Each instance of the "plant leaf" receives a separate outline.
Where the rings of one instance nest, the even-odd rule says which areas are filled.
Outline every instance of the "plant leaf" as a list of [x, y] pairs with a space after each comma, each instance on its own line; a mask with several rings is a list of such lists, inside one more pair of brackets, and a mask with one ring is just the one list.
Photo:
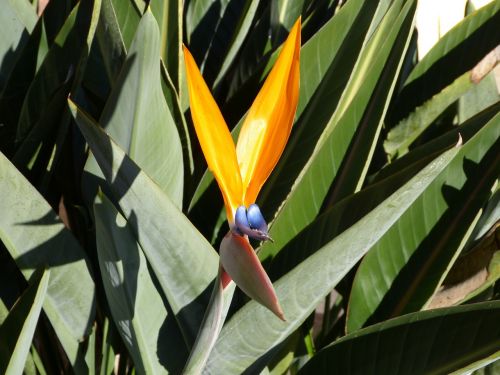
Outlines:
[[[444, 278], [471, 232], [469, 229], [482, 206], [488, 198], [493, 184], [499, 173], [500, 167], [499, 149], [500, 145], [500, 113], [494, 118], [463, 146], [459, 150], [454, 159], [429, 187], [409, 213], [404, 217], [398, 223], [362, 261], [356, 273], [351, 292], [346, 326], [349, 333], [368, 323], [407, 312], [417, 311], [425, 305]], [[432, 210], [430, 208], [427, 202], [432, 202]]]
[[3, 323], [0, 327], [0, 336], [2, 339], [0, 342], [0, 371], [4, 374], [22, 374], [29, 351], [42, 306], [47, 290], [50, 274], [50, 270], [40, 270], [40, 272], [35, 272], [27, 289], [16, 303]]
[[219, 268], [219, 273], [215, 282], [210, 301], [199, 332], [191, 352], [187, 363], [183, 371], [184, 374], [200, 374], [207, 361], [222, 327], [228, 312], [236, 286], [233, 281], [224, 287], [224, 277], [222, 268]]
[[[160, 37], [157, 24], [151, 12], [147, 11], [142, 18], [117, 81], [112, 91], [101, 116], [100, 123], [113, 138], [144, 171], [148, 173], [177, 206], [181, 208], [183, 189], [183, 171], [182, 149], [178, 133], [171, 114], [166, 104], [161, 85], [160, 56]], [[87, 171], [99, 175], [99, 169], [94, 159], [87, 162]]]
[[115, 198], [133, 230], [134, 234], [145, 254], [179, 324], [185, 339], [189, 346], [194, 342], [209, 296], [203, 292], [210, 293], [210, 286], [216, 275], [218, 268], [218, 257], [215, 251], [170, 199], [144, 172], [140, 170], [116, 143], [111, 140], [95, 122], [71, 101], [69, 101], [70, 110], [93, 153]]
[[170, 77], [172, 78], [172, 82], [177, 91], [179, 91], [182, 79], [181, 76], [183, 71], [182, 66], [182, 55], [183, 3], [181, 0], [163, 0], [151, 2], [151, 10], [157, 21], [160, 29], [161, 43], [160, 41], [161, 51], [160, 56], [164, 62]]
[[480, 360], [492, 361], [487, 358], [493, 355], [498, 359], [500, 340], [500, 330], [498, 323], [500, 316], [500, 301], [494, 301], [457, 307], [408, 314], [355, 332], [340, 339], [319, 352], [298, 372], [302, 375], [324, 373], [332, 368], [343, 374], [379, 373], [390, 374], [410, 374], [451, 373]]
[[[180, 371], [187, 356], [187, 351], [179, 331], [176, 332], [175, 319], [173, 327], [170, 322], [173, 318], [169, 314], [160, 293], [156, 288], [150, 273], [146, 259], [127, 222], [116, 210], [106, 196], [101, 196], [102, 202], [94, 204], [94, 211], [96, 222], [96, 238], [100, 269], [106, 294], [114, 321], [138, 371], [147, 374], [167, 373], [163, 365], [168, 363], [170, 371], [175, 373]], [[170, 328], [168, 330], [162, 329], [163, 325]]]
[[0, 215], [0, 238], [15, 261], [26, 279], [30, 278], [34, 269], [44, 265], [51, 269], [51, 277], [44, 305], [44, 309], [71, 363], [79, 367], [79, 343], [90, 331], [90, 324], [93, 320], [95, 312], [95, 288], [87, 257], [71, 233], [62, 223], [45, 200], [11, 163], [1, 153], [0, 158], [0, 211], [10, 213], [6, 215]]
[[400, 122], [390, 130], [384, 143], [384, 148], [390, 158], [403, 155], [407, 152], [409, 147], [447, 108], [457, 100], [466, 92], [472, 88], [473, 84], [470, 80], [470, 73], [466, 72], [450, 85], [427, 101], [421, 106], [417, 107], [411, 114]]
[[141, 18], [141, 14], [137, 8], [132, 2], [132, 0], [111, 0], [114, 12], [116, 16], [123, 41], [127, 50], [129, 49], [137, 29], [139, 23]]
[[[309, 256], [366, 215], [386, 198], [409, 180], [436, 157], [454, 146], [457, 142], [459, 133], [465, 142], [474, 136], [498, 111], [491, 111], [471, 120], [438, 138], [412, 151], [404, 157], [391, 164], [386, 168], [391, 170], [384, 174], [384, 168], [374, 180], [359, 192], [344, 199], [326, 210], [289, 242], [272, 261], [269, 267], [269, 275], [273, 281], [282, 276], [292, 269]], [[395, 164], [399, 164], [397, 168], [391, 168]]]
[[[228, 13], [230, 10], [234, 16], [228, 18], [235, 18], [239, 16], [240, 19], [224, 55], [223, 62], [217, 62], [220, 67], [213, 83], [214, 91], [217, 91], [222, 79], [224, 78], [232, 64], [236, 58], [236, 56], [240, 51], [245, 40], [248, 34], [255, 17], [257, 9], [260, 3], [260, 0], [250, 0], [245, 2], [245, 6], [243, 9], [239, 8], [233, 9], [232, 7], [228, 9]], [[217, 53], [211, 51], [213, 56], [217, 54]], [[220, 55], [220, 50], [216, 52]], [[291, 26], [287, 29], [291, 29], [292, 23]]]

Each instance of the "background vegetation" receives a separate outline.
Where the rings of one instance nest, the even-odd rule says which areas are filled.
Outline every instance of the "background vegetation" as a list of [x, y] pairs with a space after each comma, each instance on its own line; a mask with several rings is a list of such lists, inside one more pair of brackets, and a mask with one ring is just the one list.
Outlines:
[[[0, 372], [35, 374], [181, 373], [188, 360], [208, 374], [299, 373], [377, 374], [497, 373], [500, 353], [499, 246], [500, 103], [499, 88], [500, 0], [476, 9], [473, 2], [462, 2], [461, 15], [466, 16], [425, 54], [416, 47], [425, 32], [415, 27], [417, 2], [413, 0], [299, 0], [295, 1], [219, 0], [138, 0], [53, 0], [49, 1], [1, 0], [0, 76]], [[202, 326], [210, 340], [192, 348], [209, 302], [218, 267], [218, 246], [227, 229], [221, 196], [204, 162], [190, 119], [181, 45], [185, 43], [193, 53], [234, 134], [266, 76], [292, 24], [301, 14], [303, 22], [299, 105], [292, 134], [281, 160], [258, 198], [275, 243], [254, 244], [273, 282], [287, 319], [284, 323], [232, 285], [212, 297], [228, 316], [218, 338], [214, 327]]]

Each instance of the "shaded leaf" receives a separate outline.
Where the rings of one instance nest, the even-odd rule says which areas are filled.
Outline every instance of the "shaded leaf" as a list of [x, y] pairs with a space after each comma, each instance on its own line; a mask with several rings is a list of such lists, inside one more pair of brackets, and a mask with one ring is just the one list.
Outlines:
[[[101, 202], [94, 205], [94, 210], [96, 221], [96, 238], [99, 261], [104, 287], [114, 321], [138, 371], [145, 374], [154, 373], [166, 373], [164, 365], [168, 364], [169, 371], [174, 373], [179, 372], [187, 355], [186, 349], [179, 331], [176, 336], [175, 319], [169, 315], [160, 293], [156, 288], [150, 273], [146, 259], [127, 222], [116, 210], [104, 195]], [[173, 319], [174, 327], [170, 326]]]
[[85, 137], [124, 215], [128, 220], [133, 232], [145, 254], [179, 324], [185, 339], [189, 346], [193, 342], [201, 322], [202, 317], [208, 302], [208, 295], [202, 293], [209, 289], [218, 269], [218, 256], [210, 245], [162, 190], [143, 172], [132, 161], [117, 144], [113, 142], [93, 120], [76, 106], [73, 102], [69, 101], [71, 111], [81, 131]]
[[37, 19], [36, 13], [27, 1], [6, 0], [2, 4], [2, 12], [0, 12], [0, 21], [3, 31], [0, 40], [0, 56], [2, 56], [2, 61], [0, 71], [0, 92], [4, 89], [6, 81], [14, 67], [21, 52], [28, 41], [29, 37], [36, 23]]
[[34, 273], [31, 279], [28, 288], [23, 294], [14, 306], [0, 328], [0, 355], [0, 371], [4, 374], [22, 374], [29, 351], [35, 330], [47, 290], [50, 275], [50, 271], [46, 270], [42, 270]]
[[116, 16], [123, 41], [127, 50], [129, 49], [137, 29], [139, 23], [141, 18], [141, 15], [138, 8], [134, 5], [132, 0], [111, 0], [114, 12]]
[[500, 318], [500, 301], [483, 303], [415, 313], [407, 315], [378, 324], [345, 336], [319, 352], [300, 370], [299, 375], [325, 373], [325, 370], [334, 368], [338, 373], [349, 374], [383, 373], [388, 374], [426, 374], [433, 373], [448, 374], [474, 363], [483, 361], [492, 362], [491, 356], [498, 357], [498, 349], [500, 345], [500, 328], [497, 323]]
[[[392, 169], [384, 173], [385, 169], [382, 170], [375, 180], [359, 192], [344, 199], [326, 210], [289, 242], [272, 261], [269, 267], [269, 276], [274, 280], [282, 276], [316, 251], [333, 239], [339, 234], [354, 224], [410, 179], [436, 157], [454, 146], [457, 142], [459, 132], [465, 142], [474, 136], [497, 112], [495, 111], [471, 120], [442, 136], [414, 150], [392, 164], [388, 165], [387, 169]], [[391, 168], [395, 164], [399, 164], [397, 168]]]
[[[145, 172], [149, 174], [152, 178], [178, 207], [181, 207], [183, 190], [183, 172], [182, 149], [175, 124], [164, 98], [161, 85], [160, 56], [160, 37], [157, 24], [151, 12], [147, 11], [142, 18], [122, 69], [101, 116], [100, 123], [110, 135]], [[91, 158], [87, 163], [86, 171], [99, 175], [99, 168], [96, 162]]]
[[[425, 305], [442, 281], [471, 232], [470, 228], [478, 212], [489, 197], [491, 188], [500, 171], [500, 126], [500, 117], [498, 113], [493, 119], [463, 146], [459, 150], [449, 165], [434, 181], [407, 215], [401, 219], [398, 223], [362, 261], [356, 273], [351, 292], [346, 326], [349, 332], [359, 328], [368, 323], [404, 313], [420, 310]], [[428, 202], [433, 202], [430, 210]]]
[[164, 62], [170, 77], [175, 88], [179, 91], [182, 79], [182, 54], [183, 6], [183, 1], [179, 0], [162, 0], [150, 2], [151, 10], [157, 21], [160, 29], [160, 37], [161, 57]]
[[71, 233], [63, 224], [40, 194], [4, 156], [0, 154], [0, 211], [10, 213], [6, 215], [0, 215], [0, 238], [27, 280], [36, 268], [44, 266], [51, 270], [51, 277], [44, 305], [44, 309], [70, 361], [78, 367], [79, 361], [79, 341], [90, 332], [90, 324], [93, 320], [95, 312], [95, 287], [86, 255]]

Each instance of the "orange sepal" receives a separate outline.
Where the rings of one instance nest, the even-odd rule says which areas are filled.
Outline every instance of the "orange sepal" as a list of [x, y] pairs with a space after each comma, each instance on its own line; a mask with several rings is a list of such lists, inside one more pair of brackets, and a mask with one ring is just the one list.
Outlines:
[[193, 57], [187, 48], [183, 45], [190, 104], [190, 108], [195, 130], [209, 169], [212, 171], [222, 193], [224, 199], [228, 220], [232, 222], [235, 209], [242, 204], [243, 189], [234, 143], [223, 117], [200, 72]]
[[236, 150], [244, 191], [244, 204], [247, 206], [254, 203], [262, 186], [267, 179], [277, 163], [284, 149], [290, 134], [298, 102], [299, 90], [299, 75], [301, 32], [301, 22], [300, 17], [292, 28], [275, 64], [250, 109], [245, 120], [239, 135]]

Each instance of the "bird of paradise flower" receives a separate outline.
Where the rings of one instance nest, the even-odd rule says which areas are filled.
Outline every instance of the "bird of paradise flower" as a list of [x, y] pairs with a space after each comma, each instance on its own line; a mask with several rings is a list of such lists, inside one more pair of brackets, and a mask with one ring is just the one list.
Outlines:
[[223, 196], [230, 230], [221, 242], [220, 249], [220, 261], [224, 270], [247, 295], [268, 308], [284, 321], [284, 315], [271, 282], [249, 242], [249, 237], [260, 240], [270, 240], [267, 224], [263, 217], [259, 208], [255, 203], [260, 190], [276, 165], [284, 149], [290, 134], [298, 102], [299, 84], [300, 36], [301, 23], [300, 17], [292, 28], [274, 66], [248, 112], [241, 129], [236, 147], [221, 113], [188, 49], [184, 46], [184, 52], [190, 103], [191, 114], [197, 136], [209, 168], [213, 173]]

